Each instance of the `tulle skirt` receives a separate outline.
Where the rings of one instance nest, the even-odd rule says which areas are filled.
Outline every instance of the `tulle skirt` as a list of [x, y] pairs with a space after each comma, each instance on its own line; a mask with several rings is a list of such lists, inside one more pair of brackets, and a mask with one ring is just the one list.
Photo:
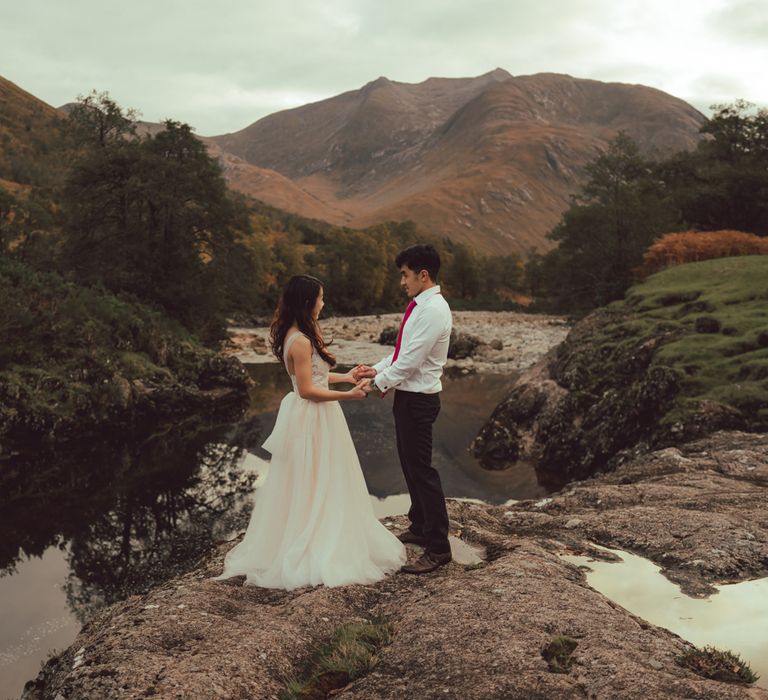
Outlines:
[[291, 391], [281, 402], [274, 429], [262, 446], [273, 455], [265, 481], [254, 493], [252, 514], [243, 540], [226, 554], [223, 574], [214, 578], [219, 580], [238, 575], [246, 575], [245, 585], [285, 589], [319, 585], [334, 586], [355, 583], [373, 583], [406, 562], [405, 546], [375, 516], [357, 455], [342, 409], [338, 402], [312, 402]]

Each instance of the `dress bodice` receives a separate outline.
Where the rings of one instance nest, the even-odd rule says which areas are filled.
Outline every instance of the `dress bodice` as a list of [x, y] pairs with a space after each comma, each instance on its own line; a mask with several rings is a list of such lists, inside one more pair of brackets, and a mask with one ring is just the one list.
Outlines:
[[[329, 388], [328, 379], [330, 368], [329, 364], [325, 362], [313, 346], [311, 359], [312, 367], [312, 385], [327, 389]], [[285, 366], [291, 379], [294, 393], [298, 393], [296, 377], [288, 371], [287, 357], [289, 348], [296, 336], [305, 334], [299, 332], [295, 332], [287, 337], [284, 343], [283, 356]]]

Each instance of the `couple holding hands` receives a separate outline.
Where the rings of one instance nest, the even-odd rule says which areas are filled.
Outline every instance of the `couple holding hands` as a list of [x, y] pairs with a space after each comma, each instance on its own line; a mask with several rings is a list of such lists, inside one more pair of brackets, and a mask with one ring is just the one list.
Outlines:
[[[431, 245], [415, 245], [400, 252], [396, 259], [402, 287], [411, 300], [403, 316], [394, 352], [373, 366], [359, 365], [346, 374], [330, 372], [336, 361], [324, 341], [317, 322], [324, 304], [322, 282], [303, 274], [289, 279], [271, 325], [270, 344], [291, 378], [293, 389], [281, 402], [274, 429], [262, 446], [273, 454], [266, 480], [255, 492], [253, 510], [244, 538], [226, 554], [223, 573], [216, 580], [245, 574], [245, 585], [292, 590], [302, 586], [374, 583], [395, 570], [416, 574], [427, 573], [451, 561], [447, 512], [439, 474], [432, 464], [432, 427], [440, 410], [441, 375], [446, 362], [452, 325], [451, 311], [437, 284], [441, 258]], [[373, 393], [383, 396], [394, 389], [393, 409], [397, 449], [411, 500], [408, 529], [395, 537], [375, 516], [356, 451], [339, 401], [362, 399]], [[422, 556], [411, 564], [406, 564], [406, 542], [425, 547]], [[356, 385], [349, 391], [333, 391], [328, 385], [345, 382]]]

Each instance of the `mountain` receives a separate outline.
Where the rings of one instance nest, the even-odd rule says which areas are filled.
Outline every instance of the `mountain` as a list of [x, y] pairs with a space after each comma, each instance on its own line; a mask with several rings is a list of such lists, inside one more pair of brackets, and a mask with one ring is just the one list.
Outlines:
[[682, 100], [647, 86], [602, 82], [549, 73], [517, 77], [498, 69], [476, 78], [432, 78], [417, 84], [398, 83], [382, 77], [360, 88], [323, 101], [269, 115], [239, 132], [204, 139], [219, 149], [226, 174], [233, 187], [290, 211], [335, 223], [360, 227], [391, 219], [413, 219], [426, 229], [472, 245], [484, 253], [528, 253], [553, 247], [546, 237], [585, 180], [584, 166], [597, 155], [620, 130], [626, 131], [649, 157], [695, 147], [704, 116]]

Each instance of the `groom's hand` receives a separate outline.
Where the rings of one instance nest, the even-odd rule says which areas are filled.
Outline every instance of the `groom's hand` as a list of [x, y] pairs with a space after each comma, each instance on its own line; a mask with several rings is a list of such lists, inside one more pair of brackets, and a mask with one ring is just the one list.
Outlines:
[[352, 377], [358, 382], [362, 379], [366, 378], [370, 378], [375, 377], [377, 373], [375, 369], [369, 366], [363, 365], [357, 365], [352, 371]]

